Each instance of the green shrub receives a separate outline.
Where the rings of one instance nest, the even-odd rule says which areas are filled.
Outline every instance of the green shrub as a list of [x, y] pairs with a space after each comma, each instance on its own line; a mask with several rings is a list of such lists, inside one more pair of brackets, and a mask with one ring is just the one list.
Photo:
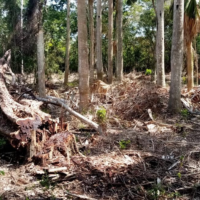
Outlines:
[[128, 145], [129, 145], [131, 141], [129, 140], [122, 140], [119, 142], [120, 148], [121, 149], [126, 149]]
[[189, 116], [189, 111], [186, 109], [182, 109], [180, 112], [180, 113], [182, 117], [187, 119]]
[[151, 75], [152, 74], [152, 70], [150, 69], [146, 69], [145, 75]]
[[97, 119], [98, 123], [103, 124], [106, 122], [106, 109], [104, 108], [102, 108], [98, 110], [97, 113]]

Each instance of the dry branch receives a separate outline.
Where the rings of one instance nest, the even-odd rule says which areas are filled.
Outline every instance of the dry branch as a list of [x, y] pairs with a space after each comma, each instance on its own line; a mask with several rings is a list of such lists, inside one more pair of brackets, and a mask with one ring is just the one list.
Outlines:
[[[9, 49], [5, 54], [0, 60], [0, 115], [0, 123], [1, 125], [0, 130], [0, 134], [1, 134], [7, 137], [13, 147], [18, 148], [22, 148], [26, 149], [29, 157], [41, 160], [43, 165], [47, 164], [47, 159], [53, 159], [53, 157], [57, 155], [57, 150], [65, 157], [69, 158], [73, 154], [80, 154], [76, 145], [75, 136], [67, 131], [61, 122], [52, 119], [50, 115], [41, 111], [40, 107], [43, 103], [33, 100], [22, 100], [18, 102], [11, 96], [6, 86], [6, 82], [5, 73], [12, 73], [10, 66], [11, 51]], [[61, 104], [64, 108], [67, 105]]]

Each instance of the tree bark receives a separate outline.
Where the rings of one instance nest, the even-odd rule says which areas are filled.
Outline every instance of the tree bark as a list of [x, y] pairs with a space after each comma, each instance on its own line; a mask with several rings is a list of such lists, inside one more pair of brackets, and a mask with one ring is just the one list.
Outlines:
[[39, 96], [41, 97], [45, 97], [46, 94], [45, 89], [45, 65], [44, 48], [44, 37], [43, 28], [41, 28], [38, 33], [37, 38], [37, 55], [38, 71], [38, 84]]
[[65, 64], [65, 76], [64, 81], [64, 85], [66, 88], [68, 83], [69, 69], [69, 64], [70, 48], [70, 0], [67, 0], [67, 34], [66, 45], [66, 49]]
[[187, 85], [188, 91], [190, 91], [194, 86], [194, 62], [192, 42], [190, 43], [188, 43], [186, 48], [187, 50], [186, 49], [187, 65], [187, 78], [188, 76], [187, 82], [188, 80]]
[[97, 31], [96, 41], [97, 45], [97, 76], [98, 80], [103, 80], [103, 73], [102, 56], [102, 48], [101, 50], [102, 44], [102, 9], [101, 0], [97, 0], [97, 29], [96, 27]]
[[94, 81], [94, 26], [93, 11], [93, 6], [94, 0], [89, 0], [89, 13], [90, 27], [89, 25], [90, 33], [90, 85], [92, 85]]
[[164, 0], [158, 0], [160, 1], [156, 1], [156, 6], [157, 26], [156, 43], [156, 56], [157, 64], [156, 62], [157, 68], [157, 85], [162, 86], [160, 87], [165, 87], [165, 76], [164, 59]]
[[116, 72], [117, 79], [118, 81], [122, 81], [123, 77], [123, 32], [122, 28], [123, 22], [123, 2], [122, 0], [118, 0], [118, 14], [117, 18], [118, 20], [117, 27], [118, 25], [117, 32], [118, 32], [117, 35], [118, 40], [117, 49], [117, 68], [116, 70], [117, 74]]
[[109, 27], [108, 32], [108, 83], [111, 84], [112, 84], [113, 78], [113, 0], [109, 0], [109, 16], [108, 29]]
[[89, 75], [88, 58], [87, 39], [87, 29], [86, 10], [86, 0], [78, 0], [78, 45], [79, 65], [79, 83], [80, 103], [80, 111], [85, 111], [88, 109], [89, 99]]
[[181, 107], [181, 74], [183, 63], [183, 52], [184, 32], [184, 21], [183, 23], [184, 17], [184, 1], [180, 0], [176, 0], [174, 1], [173, 30], [172, 42], [171, 59], [171, 77], [170, 94], [168, 108], [172, 113], [177, 113], [180, 111]]

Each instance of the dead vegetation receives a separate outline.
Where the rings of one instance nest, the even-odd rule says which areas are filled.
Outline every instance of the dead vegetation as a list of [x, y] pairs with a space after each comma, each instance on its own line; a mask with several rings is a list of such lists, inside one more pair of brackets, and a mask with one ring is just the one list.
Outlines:
[[[200, 149], [199, 145], [200, 139], [200, 131], [197, 112], [191, 113], [191, 109], [195, 106], [195, 111], [198, 111], [198, 102], [190, 102], [194, 94], [185, 94], [183, 91], [183, 99], [188, 103], [187, 111], [184, 107], [179, 116], [173, 117], [167, 113], [168, 92], [168, 88], [162, 89], [158, 87], [146, 76], [142, 76], [132, 73], [127, 75], [122, 83], [116, 83], [112, 86], [104, 93], [105, 97], [100, 96], [98, 91], [93, 93], [93, 98], [91, 102], [91, 109], [85, 116], [98, 123], [97, 110], [104, 108], [106, 111], [106, 116], [107, 132], [103, 134], [97, 134], [95, 130], [89, 127], [56, 105], [44, 105], [43, 109], [51, 113], [53, 112], [55, 117], [63, 118], [69, 125], [69, 132], [63, 132], [53, 135], [44, 144], [43, 153], [38, 154], [35, 158], [35, 163], [25, 161], [22, 153], [15, 153], [15, 151], [6, 150], [7, 145], [0, 143], [0, 183], [2, 186], [0, 190], [1, 199], [70, 199], [139, 199], [196, 199], [200, 196], [199, 179]], [[68, 102], [69, 106], [73, 105], [72, 98], [78, 99], [78, 94], [76, 88], [72, 87], [69, 91], [65, 92], [61, 86], [56, 91], [60, 98]], [[50, 91], [52, 96], [58, 98], [51, 88]], [[0, 120], [7, 125], [7, 123], [0, 114]], [[66, 140], [70, 141], [68, 146], [64, 146]], [[76, 141], [82, 155], [81, 156], [76, 145]], [[55, 114], [55, 110], [60, 111]]]

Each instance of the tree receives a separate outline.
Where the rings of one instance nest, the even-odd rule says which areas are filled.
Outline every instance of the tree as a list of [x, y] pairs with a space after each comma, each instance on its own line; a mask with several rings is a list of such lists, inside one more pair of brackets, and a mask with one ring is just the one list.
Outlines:
[[89, 0], [89, 22], [90, 26], [89, 24], [90, 40], [90, 84], [92, 84], [94, 80], [94, 27], [93, 12], [93, 6], [94, 0]]
[[118, 81], [122, 81], [123, 75], [123, 33], [122, 28], [123, 16], [122, 12], [123, 14], [123, 2], [122, 0], [118, 0], [117, 8], [118, 8], [117, 16], [118, 14], [117, 19], [118, 23], [117, 24], [118, 28], [117, 29], [117, 36], [118, 40], [117, 47], [117, 60], [116, 73], [117, 71], [116, 76]]
[[42, 11], [43, 7], [43, 3], [41, 1], [37, 3], [38, 22], [38, 26], [37, 43], [37, 55], [38, 73], [38, 84], [39, 96], [41, 97], [45, 97], [46, 94], [45, 89], [45, 63], [44, 46], [44, 33], [43, 28], [42, 15], [43, 17]]
[[165, 87], [165, 75], [164, 58], [164, 0], [157, 0], [156, 3], [156, 8], [157, 26], [156, 43], [156, 59], [157, 79], [157, 84], [160, 86]]
[[77, 1], [78, 9], [78, 50], [79, 58], [78, 56], [79, 62], [79, 83], [80, 103], [80, 110], [83, 111], [87, 109], [88, 108], [89, 98], [89, 71], [88, 62], [87, 35], [87, 29], [86, 10], [86, 0], [79, 0]]
[[68, 83], [69, 69], [69, 64], [70, 48], [70, 0], [67, 0], [67, 34], [66, 45], [66, 49], [65, 64], [65, 73], [64, 84], [66, 87]]
[[113, 0], [110, 0], [108, 1], [109, 5], [109, 17], [108, 21], [109, 19], [108, 28], [108, 83], [112, 84], [113, 74]]
[[192, 42], [195, 37], [197, 34], [199, 26], [198, 24], [199, 22], [199, 13], [196, 0], [186, 0], [185, 3], [185, 7], [184, 26], [184, 33], [186, 49], [187, 68], [188, 81], [187, 84], [188, 91], [189, 91], [193, 88], [194, 84], [194, 66], [193, 51]]
[[24, 65], [23, 62], [24, 64], [23, 57], [23, 8], [24, 2], [25, 1], [21, 0], [21, 17], [20, 15], [21, 19], [21, 74], [24, 74]]
[[97, 78], [100, 80], [104, 79], [103, 78], [103, 72], [102, 55], [102, 51], [101, 46], [102, 48], [102, 11], [101, 0], [97, 0], [97, 19], [96, 32], [97, 30], [96, 36], [97, 34], [96, 39], [96, 43], [97, 47], [96, 45], [97, 57]]
[[174, 1], [173, 28], [172, 46], [171, 55], [171, 76], [170, 95], [168, 108], [172, 113], [176, 113], [180, 111], [181, 105], [181, 99], [180, 101], [181, 93], [181, 74], [183, 62], [183, 55], [184, 29], [184, 2], [181, 0], [176, 0]]

